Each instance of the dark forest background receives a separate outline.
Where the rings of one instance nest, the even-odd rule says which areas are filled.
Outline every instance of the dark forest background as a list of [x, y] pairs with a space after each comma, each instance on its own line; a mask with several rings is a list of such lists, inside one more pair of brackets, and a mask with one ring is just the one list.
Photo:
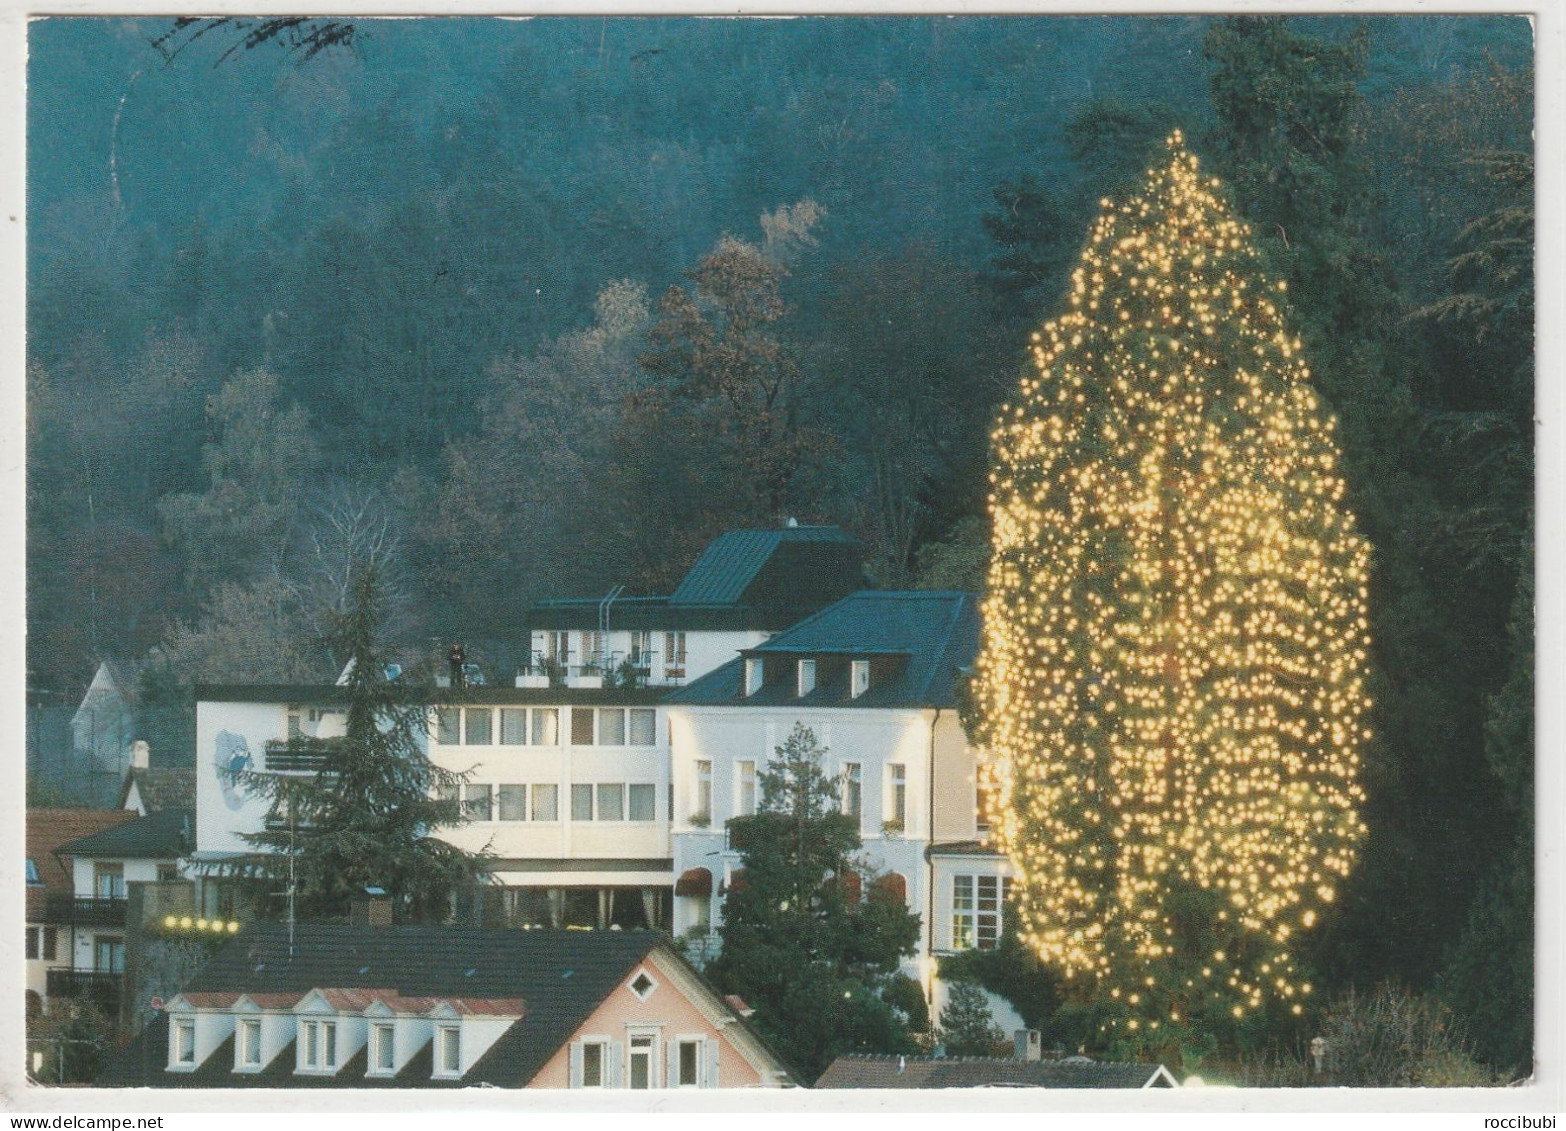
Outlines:
[[1367, 858], [1323, 942], [1321, 963], [1339, 979], [1441, 988], [1498, 1065], [1524, 1065], [1532, 946], [1532, 39], [1526, 19], [1456, 17], [1244, 19], [1037, 18], [364, 20], [326, 50], [291, 49], [287, 37], [247, 46], [235, 26], [170, 31], [169, 21], [48, 19], [30, 25], [28, 215], [28, 682], [33, 717], [70, 709], [103, 658], [133, 670], [156, 762], [189, 761], [188, 688], [197, 681], [291, 681], [336, 674], [318, 639], [323, 611], [342, 607], [350, 563], [374, 557], [394, 581], [393, 633], [413, 656], [437, 657], [456, 638], [500, 680], [526, 658], [525, 613], [540, 597], [665, 589], [716, 531], [784, 520], [840, 523], [861, 537], [880, 585], [981, 586], [987, 434], [993, 408], [1014, 388], [1028, 331], [1050, 313], [1098, 198], [1122, 189], [1173, 126], [1226, 182], [1290, 291], [1313, 370], [1342, 420], [1350, 500], [1375, 548], [1376, 727]]

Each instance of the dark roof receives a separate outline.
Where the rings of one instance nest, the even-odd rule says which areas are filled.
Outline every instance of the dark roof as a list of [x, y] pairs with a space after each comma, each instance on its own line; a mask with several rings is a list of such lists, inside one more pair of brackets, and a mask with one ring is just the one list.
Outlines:
[[133, 784], [143, 805], [149, 813], [168, 808], [194, 808], [196, 799], [196, 773], [194, 768], [154, 767], [134, 767], [128, 772], [120, 797], [120, 804], [122, 808]]
[[[660, 700], [662, 690], [646, 688], [520, 688], [503, 685], [455, 689], [437, 688], [423, 692], [433, 706], [463, 705], [652, 705]], [[346, 688], [325, 684], [202, 684], [194, 687], [197, 701], [333, 705], [346, 702]]]
[[33, 860], [43, 882], [43, 886], [29, 885], [26, 892], [27, 918], [29, 922], [44, 922], [50, 897], [70, 897], [74, 892], [74, 883], [68, 862], [57, 855], [68, 842], [136, 820], [136, 813], [125, 810], [63, 809], [29, 808], [26, 814], [26, 858]]
[[[1103, 1062], [1096, 1062], [1083, 1058], [1030, 1061], [983, 1058], [947, 1058], [901, 1057], [894, 1055], [844, 1055], [835, 1060], [815, 1084], [816, 1089], [890, 1088], [894, 1089], [979, 1088], [988, 1086], [1078, 1089], [1141, 1089], [1160, 1073], [1167, 1077], [1167, 1070], [1158, 1065]], [[1159, 1086], [1173, 1086], [1173, 1078], [1160, 1078]]]
[[[859, 542], [836, 526], [794, 526], [774, 529], [730, 531], [711, 540], [670, 597], [618, 597], [606, 605], [612, 629], [752, 629], [770, 631], [781, 629], [864, 584]], [[529, 624], [534, 628], [597, 628], [606, 603], [605, 597], [541, 601], [529, 612]]]
[[429, 927], [378, 927], [306, 924], [296, 927], [294, 951], [290, 959], [287, 928], [277, 924], [249, 924], [220, 950], [181, 992], [304, 992], [316, 988], [387, 987], [409, 997], [466, 998], [523, 998], [526, 1017], [512, 1026], [458, 1082], [431, 1081], [428, 1050], [422, 1072], [412, 1065], [391, 1082], [364, 1079], [363, 1057], [351, 1061], [334, 1077], [320, 1079], [294, 1075], [288, 1049], [264, 1072], [251, 1076], [232, 1073], [232, 1050], [226, 1061], [217, 1053], [193, 1073], [166, 1072], [166, 1014], [153, 1023], [117, 1057], [97, 1082], [100, 1086], [255, 1087], [476, 1086], [520, 1087], [526, 1085], [634, 967], [666, 940], [652, 931], [532, 931]]
[[[669, 693], [664, 700], [670, 704], [711, 705], [894, 707], [950, 707], [955, 705], [958, 673], [972, 664], [980, 643], [977, 599], [971, 594], [948, 591], [865, 591], [855, 592], [743, 654], [752, 659], [789, 661], [806, 658], [846, 661], [836, 666], [818, 664], [816, 689], [804, 697], [797, 697], [793, 663], [769, 665], [765, 685], [751, 696], [742, 696], [744, 658], [731, 661], [686, 687]], [[870, 689], [855, 699], [848, 695], [847, 659], [870, 659], [873, 663]]]
[[78, 856], [108, 858], [171, 859], [187, 854], [193, 846], [194, 810], [189, 808], [166, 808], [73, 840], [61, 846], [59, 851]]

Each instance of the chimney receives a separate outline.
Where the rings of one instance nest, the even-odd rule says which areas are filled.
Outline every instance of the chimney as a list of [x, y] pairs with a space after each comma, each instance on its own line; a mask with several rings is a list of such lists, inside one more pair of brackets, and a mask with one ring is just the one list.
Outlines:
[[352, 897], [350, 907], [350, 923], [355, 926], [364, 927], [383, 927], [392, 925], [392, 900], [382, 888], [370, 887]]
[[1015, 1031], [1015, 1051], [1014, 1056], [1017, 1061], [1034, 1062], [1042, 1059], [1042, 1050], [1041, 1031], [1033, 1029], [1025, 1029]]
[[150, 746], [145, 740], [136, 740], [131, 744], [130, 767], [137, 769], [147, 769], [150, 765]]

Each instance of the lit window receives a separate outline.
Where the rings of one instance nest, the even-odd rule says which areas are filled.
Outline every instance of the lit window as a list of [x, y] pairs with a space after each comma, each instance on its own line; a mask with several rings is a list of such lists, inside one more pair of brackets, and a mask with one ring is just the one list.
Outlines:
[[632, 821], [652, 821], [656, 819], [655, 805], [656, 793], [655, 786], [651, 784], [630, 784], [628, 788], [628, 819]]
[[797, 693], [800, 697], [808, 695], [813, 691], [816, 685], [816, 661], [811, 659], [798, 660]]
[[461, 1069], [460, 1029], [455, 1026], [445, 1026], [438, 1029], [439, 1069], [440, 1075], [460, 1075]]
[[193, 1067], [195, 1063], [195, 1019], [177, 1019], [174, 1023], [172, 1034], [171, 1065]]
[[959, 875], [953, 877], [952, 926], [952, 949], [992, 949], [998, 944], [1002, 926], [1004, 905], [1009, 889], [1009, 881], [1003, 877], [980, 875]]
[[388, 1073], [393, 1071], [395, 1066], [394, 1046], [394, 1026], [390, 1024], [378, 1024], [372, 1027], [372, 1059], [373, 1071], [380, 1073]]
[[652, 746], [656, 744], [656, 711], [650, 708], [634, 708], [629, 711], [629, 729], [628, 744], [634, 746]]
[[537, 821], [558, 821], [558, 785], [551, 784], [535, 784], [532, 788], [532, 820]]
[[737, 788], [736, 814], [742, 816], [753, 815], [756, 811], [757, 790], [756, 765], [754, 761], [745, 760], [736, 763]]
[[465, 711], [465, 742], [469, 745], [490, 745], [492, 741], [492, 712], [487, 708], [470, 708]]
[[866, 692], [870, 685], [870, 664], [868, 660], [856, 660], [851, 662], [851, 698], [857, 698]]
[[858, 763], [844, 763], [842, 770], [842, 802], [843, 812], [857, 821], [862, 815], [862, 766]]

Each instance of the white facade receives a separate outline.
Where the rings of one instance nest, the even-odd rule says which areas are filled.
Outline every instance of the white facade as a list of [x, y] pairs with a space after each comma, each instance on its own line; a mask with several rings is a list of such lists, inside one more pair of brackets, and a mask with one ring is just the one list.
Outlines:
[[528, 674], [517, 677], [519, 686], [547, 686], [547, 666], [553, 663], [573, 687], [602, 686], [602, 672], [617, 672], [623, 662], [629, 660], [646, 686], [667, 687], [692, 682], [732, 659], [741, 650], [761, 644], [770, 634], [754, 630], [633, 630], [612, 628], [606, 632], [574, 629], [536, 630], [532, 633], [532, 653], [541, 662]]

